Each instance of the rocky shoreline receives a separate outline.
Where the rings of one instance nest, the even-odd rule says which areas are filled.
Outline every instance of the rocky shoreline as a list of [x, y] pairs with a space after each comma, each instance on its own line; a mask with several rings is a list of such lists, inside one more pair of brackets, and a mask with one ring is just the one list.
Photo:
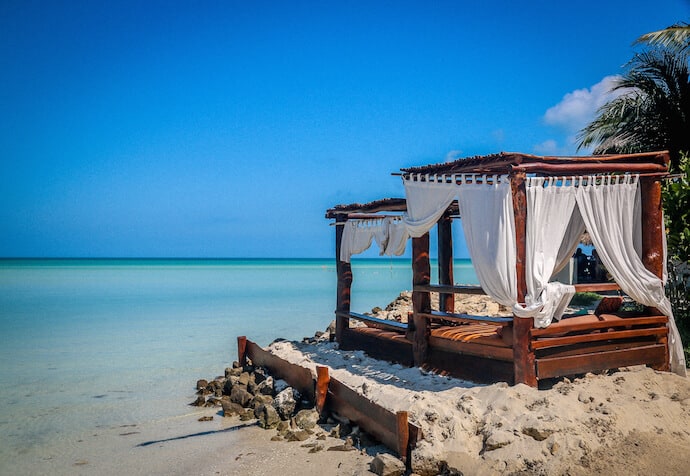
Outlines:
[[[313, 401], [303, 398], [297, 390], [289, 386], [284, 380], [276, 379], [261, 367], [255, 367], [249, 359], [243, 367], [236, 361], [231, 367], [225, 369], [225, 374], [209, 380], [201, 379], [196, 382], [197, 399], [189, 405], [200, 407], [220, 407], [224, 418], [238, 417], [240, 421], [256, 420], [257, 424], [263, 429], [276, 431], [270, 441], [298, 442], [311, 453], [323, 451], [357, 451], [364, 455], [375, 453], [370, 463], [370, 471], [375, 474], [391, 476], [405, 474], [405, 464], [387, 452], [381, 444], [348, 420], [334, 415], [321, 416], [316, 409]], [[317, 333], [314, 339], [321, 340], [328, 339], [328, 333]], [[214, 417], [204, 416], [199, 421], [210, 421]]]

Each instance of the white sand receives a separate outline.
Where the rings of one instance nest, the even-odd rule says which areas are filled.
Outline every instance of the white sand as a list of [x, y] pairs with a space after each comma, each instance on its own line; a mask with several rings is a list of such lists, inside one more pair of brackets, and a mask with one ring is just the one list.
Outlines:
[[[356, 452], [326, 451], [331, 446], [342, 445], [343, 440], [331, 438], [319, 442], [325, 449], [311, 454], [310, 448], [301, 446], [316, 442], [316, 435], [305, 442], [269, 441], [277, 432], [260, 429], [254, 422], [240, 422], [237, 417], [227, 418], [218, 415], [219, 408], [206, 408], [192, 411], [180, 417], [141, 424], [103, 428], [77, 441], [57, 441], [50, 453], [37, 454], [27, 463], [26, 457], [20, 462], [7, 461], [0, 473], [10, 475], [181, 475], [215, 476], [220, 475], [340, 475], [367, 474], [372, 456]], [[200, 416], [213, 416], [213, 421], [199, 422]]]
[[336, 344], [312, 345], [278, 341], [270, 346], [271, 351], [291, 362], [314, 368], [316, 363], [330, 366], [332, 375], [390, 410], [408, 410], [411, 420], [422, 428], [424, 439], [413, 453], [413, 467], [420, 472], [432, 472], [432, 461], [444, 460], [466, 474], [496, 474], [521, 471], [532, 474], [686, 474], [690, 463], [690, 381], [674, 374], [659, 372], [643, 367], [636, 367], [609, 374], [589, 375], [576, 381], [563, 380], [547, 390], [539, 390], [523, 385], [509, 386], [504, 383], [474, 387], [464, 381], [423, 373], [418, 369], [409, 369], [368, 358], [361, 351], [349, 352], [336, 351]]

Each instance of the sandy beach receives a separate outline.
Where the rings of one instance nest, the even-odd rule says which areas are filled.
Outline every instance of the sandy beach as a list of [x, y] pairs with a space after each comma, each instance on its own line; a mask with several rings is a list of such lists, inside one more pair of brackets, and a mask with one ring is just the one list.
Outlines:
[[[411, 421], [421, 428], [424, 437], [412, 454], [412, 467], [416, 474], [432, 475], [447, 467], [467, 475], [517, 474], [532, 475], [585, 475], [605, 473], [615, 475], [684, 474], [690, 465], [690, 380], [641, 366], [556, 380], [539, 389], [500, 382], [485, 386], [369, 358], [363, 351], [343, 351], [320, 332], [321, 338], [298, 341], [275, 340], [267, 349], [284, 359], [315, 371], [316, 364], [329, 366], [331, 375], [390, 411], [407, 410]], [[123, 425], [105, 425], [76, 439], [65, 438], [15, 465], [11, 460], [2, 468], [6, 474], [97, 475], [110, 474], [159, 475], [273, 475], [370, 474], [370, 463], [377, 454], [391, 452], [377, 443], [356, 440], [351, 451], [333, 451], [343, 446], [346, 440], [329, 435], [333, 425], [319, 424], [304, 441], [277, 440], [277, 431], [261, 429], [254, 419], [243, 421], [237, 416], [224, 417], [222, 408], [189, 406], [186, 414]], [[478, 313], [499, 314], [505, 311], [479, 295], [462, 304]], [[398, 319], [406, 315], [407, 298], [405, 294], [389, 306], [375, 313], [383, 318]]]
[[[310, 344], [282, 341], [270, 345], [271, 351], [300, 365], [311, 366], [317, 362], [331, 366], [333, 375], [390, 409], [408, 409], [412, 420], [422, 427], [425, 437], [413, 454], [413, 466], [418, 474], [436, 474], [439, 460], [465, 474], [617, 474], [683, 474], [690, 462], [690, 382], [678, 376], [640, 367], [557, 382], [552, 388], [540, 390], [521, 385], [511, 387], [503, 383], [476, 387], [463, 381], [388, 364], [368, 358], [361, 352], [340, 352], [333, 343]], [[260, 429], [254, 421], [240, 422], [238, 417], [224, 418], [219, 408], [190, 409], [188, 415], [134, 426], [105, 428], [82, 441], [66, 443], [59, 454], [46, 455], [27, 470], [34, 474], [173, 474], [223, 475], [324, 474], [351, 475], [370, 474], [369, 465], [375, 453], [386, 450], [379, 446], [347, 452], [327, 450], [342, 444], [344, 440], [327, 436], [327, 429], [314, 431], [314, 435], [304, 442], [271, 441], [277, 431]], [[214, 418], [210, 421], [197, 421], [204, 416]], [[5, 468], [12, 475], [12, 465]]]

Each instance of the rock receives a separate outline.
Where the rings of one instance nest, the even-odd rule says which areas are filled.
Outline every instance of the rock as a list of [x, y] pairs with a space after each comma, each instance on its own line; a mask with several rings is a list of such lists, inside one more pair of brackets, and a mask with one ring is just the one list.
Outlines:
[[255, 394], [272, 395], [274, 394], [274, 381], [272, 377], [268, 376], [265, 380], [261, 381], [256, 387]]
[[255, 409], [262, 404], [267, 404], [272, 405], [273, 403], [273, 399], [270, 395], [266, 395], [258, 394], [259, 395], [255, 395], [251, 403], [251, 407]]
[[282, 420], [281, 419], [276, 428], [276, 429], [279, 434], [284, 436], [290, 428], [289, 422]]
[[268, 377], [265, 370], [261, 368], [257, 368], [253, 374], [255, 383], [259, 384], [267, 379]]
[[230, 367], [225, 369], [225, 375], [226, 379], [228, 379], [232, 376], [237, 377], [242, 373], [242, 369], [237, 367], [234, 367], [230, 368]]
[[202, 422], [207, 421], [211, 421], [213, 420], [213, 416], [203, 416], [199, 418], [198, 421]]
[[316, 445], [309, 450], [309, 453], [315, 453], [323, 450], [323, 445], [316, 444]]
[[370, 464], [370, 471], [380, 476], [399, 476], [404, 474], [405, 470], [405, 466], [402, 461], [388, 454], [377, 454]]
[[548, 438], [553, 432], [553, 430], [533, 427], [534, 426], [530, 426], [522, 429], [522, 433], [533, 438], [534, 440], [538, 441], [542, 441]]
[[492, 451], [497, 449], [509, 445], [513, 441], [514, 435], [510, 432], [504, 430], [494, 429], [490, 432], [484, 443], [484, 451]]
[[238, 386], [233, 386], [230, 396], [231, 401], [237, 403], [243, 407], [247, 407], [254, 397], [246, 390], [242, 387]]
[[336, 445], [328, 448], [327, 451], [354, 451], [357, 449], [350, 443], [346, 443], [341, 445]]
[[334, 319], [329, 325], [326, 330], [326, 334], [327, 333], [329, 337], [329, 341], [332, 342], [334, 341], [336, 332], [336, 322]]
[[244, 409], [244, 410], [240, 415], [240, 421], [246, 421], [251, 420], [255, 418], [254, 413], [251, 409]]
[[290, 418], [296, 407], [297, 403], [295, 399], [293, 390], [290, 386], [278, 394], [276, 396], [274, 400], [273, 405], [277, 411], [281, 418], [286, 420]]
[[245, 371], [246, 372], [242, 372], [239, 377], [239, 384], [245, 386], [247, 386], [250, 380], [250, 373]]
[[295, 421], [297, 426], [301, 429], [311, 429], [315, 427], [318, 422], [319, 418], [319, 413], [314, 409], [305, 409], [299, 411], [295, 416]]
[[221, 406], [222, 404], [223, 399], [215, 396], [212, 396], [207, 399], [205, 406], [208, 407]]
[[206, 405], [206, 397], [204, 396], [200, 396], [193, 402], [189, 405], [202, 407]]
[[258, 408], [256, 412], [259, 426], [265, 429], [272, 429], [277, 427], [280, 422], [280, 418], [275, 408], [271, 405], [263, 405]]
[[224, 384], [223, 390], [223, 394], [228, 395], [230, 395], [233, 387], [234, 386], [239, 384], [239, 377], [237, 376], [230, 376], [226, 381]]
[[308, 431], [304, 430], [299, 430], [295, 431], [288, 431], [285, 435], [285, 439], [288, 441], [305, 441], [309, 438], [310, 434]]
[[232, 402], [228, 400], [222, 400], [221, 403], [223, 410], [223, 417], [229, 417], [233, 415], [240, 415], [244, 412], [244, 408], [240, 405], [238, 403]]
[[199, 390], [203, 389], [204, 388], [208, 385], [208, 381], [204, 379], [201, 379], [197, 381], [196, 385], [196, 389]]

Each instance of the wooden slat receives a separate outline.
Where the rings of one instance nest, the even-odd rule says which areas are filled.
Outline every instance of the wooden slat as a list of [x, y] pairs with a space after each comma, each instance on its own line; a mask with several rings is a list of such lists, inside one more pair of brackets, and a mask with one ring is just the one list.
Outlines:
[[461, 294], [468, 294], [487, 295], [481, 287], [482, 286], [448, 285], [431, 284], [427, 285], [415, 285], [413, 288], [414, 291]]
[[655, 342], [651, 338], [647, 339], [620, 340], [575, 344], [571, 346], [563, 347], [557, 347], [541, 349], [535, 352], [538, 358], [543, 358], [541, 359], [575, 356], [611, 351], [627, 349], [643, 347], [648, 345], [661, 344], [661, 341]]
[[[398, 333], [387, 333], [378, 329], [368, 328], [357, 329], [357, 328], [344, 329], [344, 343], [339, 347], [344, 350], [362, 350], [368, 355], [375, 358], [399, 363], [406, 366], [410, 366], [414, 365], [412, 349], [412, 342], [402, 335]], [[391, 338], [387, 334], [393, 334], [396, 338]]]
[[317, 373], [316, 390], [315, 404], [316, 408], [320, 415], [322, 415], [324, 411], [328, 390], [328, 388], [330, 381], [329, 368], [324, 366], [317, 366], [316, 369]]
[[310, 370], [304, 367], [290, 363], [263, 349], [253, 342], [247, 340], [246, 347], [247, 351], [246, 355], [250, 358], [253, 364], [268, 369], [270, 374], [287, 382], [294, 388], [298, 390], [304, 397], [310, 401], [315, 401], [315, 383]]
[[513, 169], [518, 170], [528, 173], [539, 173], [547, 175], [576, 175], [596, 173], [621, 172], [638, 173], [661, 172], [667, 172], [667, 167], [659, 164], [641, 163], [589, 163], [585, 164], [571, 163], [551, 164], [534, 162], [532, 163], [523, 163]]
[[514, 372], [512, 360], [491, 359], [469, 354], [462, 354], [437, 347], [431, 346], [429, 350], [428, 358], [423, 367], [426, 369], [442, 375], [450, 375], [458, 378], [470, 380], [479, 383], [494, 383], [498, 381], [504, 381], [512, 384], [514, 377]]
[[574, 285], [576, 292], [581, 293], [586, 292], [609, 291], [613, 291], [620, 290], [620, 286], [616, 283], [582, 283], [580, 284], [576, 284]]
[[451, 322], [481, 322], [498, 324], [505, 326], [510, 324], [514, 321], [512, 317], [481, 316], [475, 315], [451, 313], [446, 313], [438, 311], [432, 311], [429, 313], [419, 313], [420, 317], [431, 320], [447, 320]]
[[[584, 322], [578, 321], [578, 318], [566, 319], [550, 326], [545, 328], [532, 328], [531, 333], [532, 337], [543, 337], [551, 335], [558, 335], [573, 332], [588, 331], [609, 328], [649, 325], [666, 325], [668, 318], [667, 316], [655, 316], [632, 318], [619, 318], [612, 315], [602, 314], [601, 320], [593, 322]], [[574, 321], [572, 324], [568, 322], [570, 320]]]
[[651, 345], [636, 348], [565, 357], [536, 359], [537, 376], [541, 379], [569, 375], [642, 364], [653, 365], [663, 364], [668, 349], [663, 345]]
[[421, 429], [408, 422], [408, 441], [401, 441], [403, 435], [399, 435], [398, 428], [399, 422], [398, 415], [376, 404], [348, 387], [336, 379], [331, 378], [328, 392], [327, 405], [328, 409], [350, 420], [390, 448], [395, 449], [398, 454], [407, 456], [409, 447], [417, 443], [409, 441], [410, 437], [420, 438]]
[[599, 333], [581, 334], [571, 336], [547, 338], [532, 342], [532, 347], [534, 350], [552, 347], [556, 347], [570, 345], [587, 342], [594, 342], [610, 340], [653, 336], [657, 337], [667, 335], [668, 331], [666, 327], [662, 328], [653, 328], [604, 332]]
[[[408, 325], [405, 323], [390, 320], [382, 319], [367, 315], [351, 312], [347, 313], [343, 313], [347, 315], [344, 317], [353, 318], [365, 322], [372, 327], [398, 332], [402, 331], [403, 332], [407, 330]], [[342, 314], [340, 312], [336, 312], [336, 315]]]
[[429, 343], [431, 347], [441, 349], [448, 352], [472, 355], [485, 358], [494, 359], [513, 362], [513, 349], [509, 347], [494, 346], [469, 342], [457, 341], [434, 336], [429, 337]]

